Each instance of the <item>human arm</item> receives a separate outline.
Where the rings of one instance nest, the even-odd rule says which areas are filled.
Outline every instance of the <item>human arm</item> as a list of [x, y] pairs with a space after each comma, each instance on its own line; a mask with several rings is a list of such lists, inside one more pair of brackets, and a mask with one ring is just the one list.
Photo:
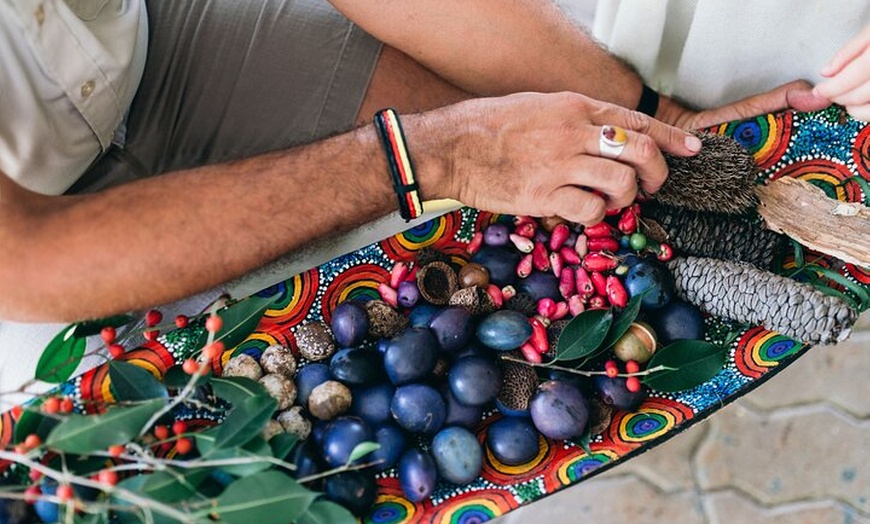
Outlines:
[[820, 96], [824, 97], [835, 103], [845, 106], [850, 115], [859, 120], [870, 121], [870, 25], [868, 25], [853, 39], [837, 52], [820, 74], [828, 79], [816, 85], [814, 92]]
[[[29, 321], [72, 320], [98, 317], [168, 302], [225, 282], [315, 239], [335, 234], [390, 212], [397, 206], [380, 143], [371, 124], [314, 144], [230, 163], [202, 167], [146, 179], [91, 195], [50, 197], [29, 192], [0, 175], [0, 308], [0, 318]], [[606, 206], [625, 206], [634, 198], [636, 175], [649, 191], [661, 185], [667, 169], [657, 147], [675, 154], [691, 154], [685, 144], [686, 134], [637, 114], [570, 93], [549, 95], [523, 94], [495, 99], [477, 99], [402, 119], [425, 199], [454, 198], [491, 211], [541, 216], [556, 215], [587, 224], [601, 219]], [[632, 133], [620, 163], [597, 156], [599, 126], [606, 122], [642, 132]], [[580, 187], [602, 190], [608, 200], [596, 197]]]

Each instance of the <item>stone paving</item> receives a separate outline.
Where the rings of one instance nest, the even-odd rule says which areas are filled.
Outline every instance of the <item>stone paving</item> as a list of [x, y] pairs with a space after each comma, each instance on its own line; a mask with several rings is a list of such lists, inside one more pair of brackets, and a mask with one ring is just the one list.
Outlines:
[[836, 346], [816, 347], [751, 393], [655, 449], [608, 472], [507, 515], [499, 524], [542, 522], [549, 524], [587, 523], [634, 524], [870, 524], [870, 418], [870, 315], [863, 315], [852, 338]]

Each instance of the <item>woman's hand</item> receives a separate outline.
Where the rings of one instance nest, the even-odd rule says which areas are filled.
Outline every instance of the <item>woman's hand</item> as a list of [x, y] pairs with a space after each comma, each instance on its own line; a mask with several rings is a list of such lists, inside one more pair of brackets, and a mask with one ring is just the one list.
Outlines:
[[837, 52], [831, 61], [820, 73], [827, 79], [816, 86], [813, 92], [817, 95], [844, 106], [850, 115], [859, 120], [870, 121], [870, 25], [868, 25], [853, 39]]

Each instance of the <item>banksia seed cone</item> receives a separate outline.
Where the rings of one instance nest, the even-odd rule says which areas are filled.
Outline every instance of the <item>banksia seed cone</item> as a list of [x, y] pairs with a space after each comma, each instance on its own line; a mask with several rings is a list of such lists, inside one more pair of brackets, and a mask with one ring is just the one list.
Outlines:
[[786, 237], [770, 230], [764, 229], [761, 219], [754, 215], [734, 215], [691, 211], [663, 205], [652, 202], [643, 205], [642, 215], [658, 223], [664, 230], [667, 235], [668, 241], [678, 255], [704, 257], [749, 263], [761, 269], [771, 269], [775, 257], [785, 248], [787, 241]]
[[676, 289], [681, 298], [714, 315], [743, 323], [756, 324], [808, 344], [831, 343], [846, 339], [858, 313], [839, 298], [827, 295], [806, 284], [740, 263], [707, 258], [689, 257], [678, 257], [669, 262], [668, 266], [673, 275]]
[[678, 157], [664, 154], [669, 168], [669, 175], [663, 186], [653, 197], [660, 202], [669, 205], [697, 211], [739, 214], [756, 208], [758, 204], [755, 188], [758, 169], [753, 156], [735, 140], [729, 137], [706, 133], [697, 133], [703, 145], [699, 153], [691, 157]]

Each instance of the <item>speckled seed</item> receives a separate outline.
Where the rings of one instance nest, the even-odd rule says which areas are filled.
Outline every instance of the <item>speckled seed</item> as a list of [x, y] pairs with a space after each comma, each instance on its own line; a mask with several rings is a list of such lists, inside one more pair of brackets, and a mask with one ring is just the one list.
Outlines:
[[335, 381], [327, 381], [314, 388], [309, 396], [308, 408], [311, 414], [321, 420], [330, 420], [343, 413], [350, 407], [352, 398], [350, 389], [339, 382]]
[[321, 322], [314, 322], [299, 326], [295, 332], [297, 346], [301, 355], [305, 358], [312, 361], [319, 361], [327, 359], [335, 353], [336, 349], [335, 341], [328, 326]]
[[278, 434], [284, 433], [285, 431], [281, 424], [275, 419], [269, 419], [267, 426], [263, 430], [261, 434], [264, 440], [268, 441], [273, 437]]
[[369, 334], [375, 338], [392, 338], [400, 333], [408, 324], [408, 319], [387, 303], [381, 300], [370, 300], [365, 303], [365, 309], [369, 319]]
[[496, 305], [485, 289], [475, 286], [460, 289], [451, 295], [448, 303], [452, 306], [459, 306], [465, 308], [474, 316], [484, 315], [493, 312], [498, 309]]
[[296, 388], [294, 382], [283, 375], [275, 374], [269, 374], [262, 377], [259, 381], [267, 390], [271, 396], [278, 401], [277, 411], [286, 409], [292, 405], [296, 398]]
[[312, 427], [311, 421], [304, 417], [302, 406], [294, 406], [287, 410], [280, 412], [276, 418], [285, 432], [298, 436], [300, 440], [306, 439], [310, 434]]
[[230, 359], [224, 367], [222, 376], [227, 377], [243, 377], [258, 381], [263, 375], [263, 371], [261, 367], [255, 359], [249, 355], [245, 354], [240, 354]]
[[289, 349], [279, 344], [275, 344], [268, 347], [262, 354], [260, 358], [260, 364], [265, 372], [269, 374], [279, 374], [291, 379], [295, 376], [297, 367], [295, 358]]

